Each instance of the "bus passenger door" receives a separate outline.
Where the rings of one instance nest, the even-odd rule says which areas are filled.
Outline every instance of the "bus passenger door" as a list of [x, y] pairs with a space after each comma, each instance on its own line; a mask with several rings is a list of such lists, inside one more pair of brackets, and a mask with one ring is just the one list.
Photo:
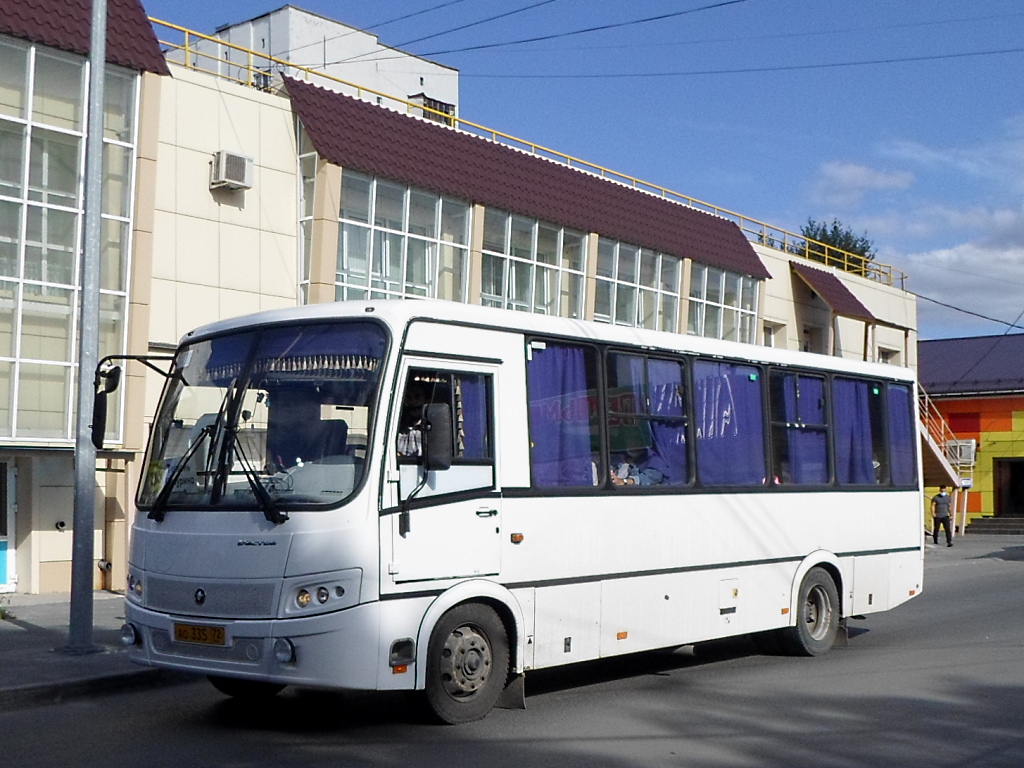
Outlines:
[[[393, 421], [388, 451], [388, 484], [393, 550], [388, 570], [395, 583], [498, 574], [500, 565], [501, 500], [496, 452], [494, 406], [498, 382], [498, 366], [461, 362], [450, 368], [438, 367], [437, 360], [406, 358], [402, 372], [401, 409]], [[452, 417], [453, 460], [449, 469], [425, 472], [421, 465], [423, 405], [433, 403], [448, 404]]]

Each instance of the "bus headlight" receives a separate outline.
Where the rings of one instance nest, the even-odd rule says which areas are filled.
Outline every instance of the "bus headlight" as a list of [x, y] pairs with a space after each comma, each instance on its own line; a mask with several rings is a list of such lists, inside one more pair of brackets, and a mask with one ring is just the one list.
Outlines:
[[283, 585], [279, 614], [279, 618], [305, 617], [337, 611], [352, 607], [358, 604], [360, 591], [361, 569], [347, 569], [347, 570], [287, 578]]
[[135, 573], [131, 571], [129, 571], [127, 579], [127, 587], [126, 596], [132, 599], [136, 602], [142, 602], [143, 586], [141, 577], [137, 577]]

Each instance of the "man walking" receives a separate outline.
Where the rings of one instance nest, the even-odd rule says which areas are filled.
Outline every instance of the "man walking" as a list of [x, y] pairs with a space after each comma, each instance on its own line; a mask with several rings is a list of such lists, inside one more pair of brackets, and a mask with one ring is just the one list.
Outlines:
[[938, 543], [939, 526], [944, 527], [947, 547], [953, 547], [952, 538], [950, 516], [950, 510], [951, 498], [946, 489], [946, 485], [939, 486], [939, 493], [932, 498], [931, 509], [933, 516], [933, 527], [932, 532], [934, 545]]

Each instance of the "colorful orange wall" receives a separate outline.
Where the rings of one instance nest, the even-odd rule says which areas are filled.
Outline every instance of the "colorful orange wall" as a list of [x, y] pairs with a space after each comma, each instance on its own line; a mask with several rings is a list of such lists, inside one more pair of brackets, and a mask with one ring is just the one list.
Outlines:
[[958, 439], [974, 439], [978, 441], [977, 461], [974, 473], [974, 485], [968, 497], [968, 511], [971, 516], [992, 516], [995, 512], [995, 499], [993, 459], [1002, 458], [1024, 457], [1024, 397], [996, 397], [933, 401]]

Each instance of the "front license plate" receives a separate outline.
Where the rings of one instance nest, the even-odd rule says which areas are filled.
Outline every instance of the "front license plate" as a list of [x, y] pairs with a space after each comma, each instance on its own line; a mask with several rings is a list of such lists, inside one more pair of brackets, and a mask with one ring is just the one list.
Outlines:
[[225, 645], [225, 627], [176, 624], [174, 626], [174, 638], [176, 642], [223, 646]]

